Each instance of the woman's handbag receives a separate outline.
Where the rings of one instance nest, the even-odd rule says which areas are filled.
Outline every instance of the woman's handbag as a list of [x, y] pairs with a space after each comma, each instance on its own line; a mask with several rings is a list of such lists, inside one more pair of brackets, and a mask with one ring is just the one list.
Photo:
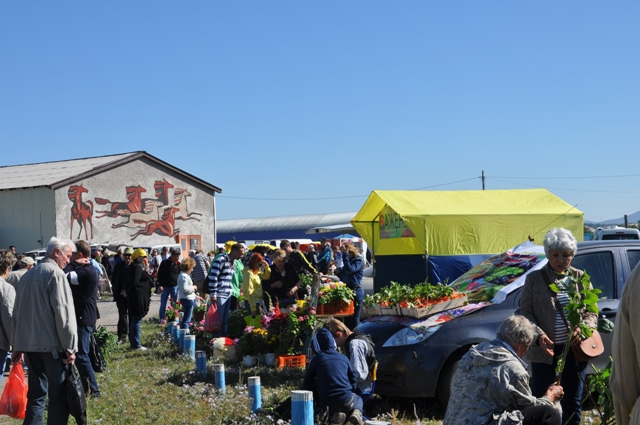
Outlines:
[[[604, 352], [604, 347], [602, 339], [599, 332], [593, 328], [591, 336], [577, 343], [570, 345], [575, 359], [579, 362], [589, 361], [598, 357]], [[572, 331], [562, 307], [560, 307], [561, 316], [567, 328], [569, 337], [572, 335]], [[560, 306], [557, 296], [557, 294], [555, 294], [556, 305]]]
[[74, 417], [78, 425], [87, 425], [86, 404], [86, 396], [79, 376], [74, 365], [68, 363], [67, 368], [67, 377], [65, 381], [66, 385], [67, 400], [70, 414]]

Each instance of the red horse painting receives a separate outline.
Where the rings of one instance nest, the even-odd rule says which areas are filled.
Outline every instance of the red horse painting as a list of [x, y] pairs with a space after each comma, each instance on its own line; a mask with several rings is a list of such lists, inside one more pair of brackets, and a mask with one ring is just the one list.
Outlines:
[[[134, 240], [137, 236], [142, 235], [150, 236], [156, 233], [163, 236], [174, 237], [179, 234], [179, 229], [174, 228], [175, 226], [175, 221], [174, 214], [180, 209], [173, 207], [166, 208], [162, 217], [160, 220], [151, 220], [145, 223], [145, 228], [131, 235], [131, 240]], [[145, 222], [142, 220], [133, 220], [136, 222]]]
[[[74, 185], [69, 187], [68, 192], [68, 197], [73, 203], [71, 210], [71, 221], [70, 238], [73, 238], [73, 230], [74, 222], [77, 221], [80, 227], [80, 230], [77, 238], [79, 239], [81, 235], [84, 226], [85, 232], [85, 238], [89, 240], [93, 239], [93, 226], [92, 222], [93, 214], [93, 205], [92, 201], [82, 202], [82, 194], [90, 191], [81, 185]], [[91, 238], [88, 237], [87, 224], [87, 220], [91, 226]]]
[[97, 213], [102, 215], [95, 216], [98, 218], [107, 217], [116, 218], [114, 217], [129, 215], [133, 213], [141, 212], [143, 207], [142, 202], [141, 194], [147, 191], [139, 185], [137, 186], [132, 186], [126, 187], [126, 197], [129, 202], [114, 202], [107, 199], [99, 198], [95, 198], [96, 203], [99, 205], [111, 204], [111, 209], [108, 211], [97, 211]]

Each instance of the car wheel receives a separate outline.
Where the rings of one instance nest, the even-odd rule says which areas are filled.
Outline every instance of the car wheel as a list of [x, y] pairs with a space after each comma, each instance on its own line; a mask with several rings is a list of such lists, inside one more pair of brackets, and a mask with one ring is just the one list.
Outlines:
[[438, 384], [437, 397], [442, 407], [446, 410], [451, 394], [452, 383], [460, 361], [465, 352], [456, 352], [447, 361], [442, 369], [440, 378]]

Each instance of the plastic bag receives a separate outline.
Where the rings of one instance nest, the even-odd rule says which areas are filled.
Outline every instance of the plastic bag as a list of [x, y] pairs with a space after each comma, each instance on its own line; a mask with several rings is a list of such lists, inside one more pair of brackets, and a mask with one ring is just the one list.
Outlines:
[[20, 419], [24, 419], [25, 417], [27, 401], [27, 393], [28, 387], [25, 378], [22, 363], [15, 363], [12, 367], [6, 384], [0, 400], [0, 415], [7, 415], [13, 418]]
[[217, 303], [215, 302], [211, 302], [205, 320], [204, 327], [204, 331], [208, 333], [218, 333], [221, 329], [221, 320], [218, 312]]
[[102, 353], [101, 349], [96, 340], [93, 334], [91, 334], [90, 339], [89, 356], [93, 370], [98, 373], [105, 372], [107, 365]]

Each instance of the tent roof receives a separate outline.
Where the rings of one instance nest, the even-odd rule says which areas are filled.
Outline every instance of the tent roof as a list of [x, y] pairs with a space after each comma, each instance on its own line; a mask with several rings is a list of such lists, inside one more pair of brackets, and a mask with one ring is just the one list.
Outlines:
[[374, 220], [385, 205], [391, 206], [395, 212], [403, 216], [462, 215], [509, 215], [551, 213], [582, 213], [568, 203], [544, 189], [529, 189], [525, 190], [487, 190], [465, 191], [373, 191], [360, 211], [354, 216], [353, 222]]
[[[583, 213], [543, 188], [522, 190], [432, 191], [374, 191], [351, 222], [358, 233], [373, 247], [376, 255], [426, 254], [433, 255], [484, 254], [501, 252], [526, 240], [530, 235], [539, 241], [548, 229], [554, 227], [565, 227], [573, 232], [578, 240], [582, 240]], [[415, 236], [393, 236], [381, 237], [379, 226], [379, 216], [386, 206], [400, 217]]]

